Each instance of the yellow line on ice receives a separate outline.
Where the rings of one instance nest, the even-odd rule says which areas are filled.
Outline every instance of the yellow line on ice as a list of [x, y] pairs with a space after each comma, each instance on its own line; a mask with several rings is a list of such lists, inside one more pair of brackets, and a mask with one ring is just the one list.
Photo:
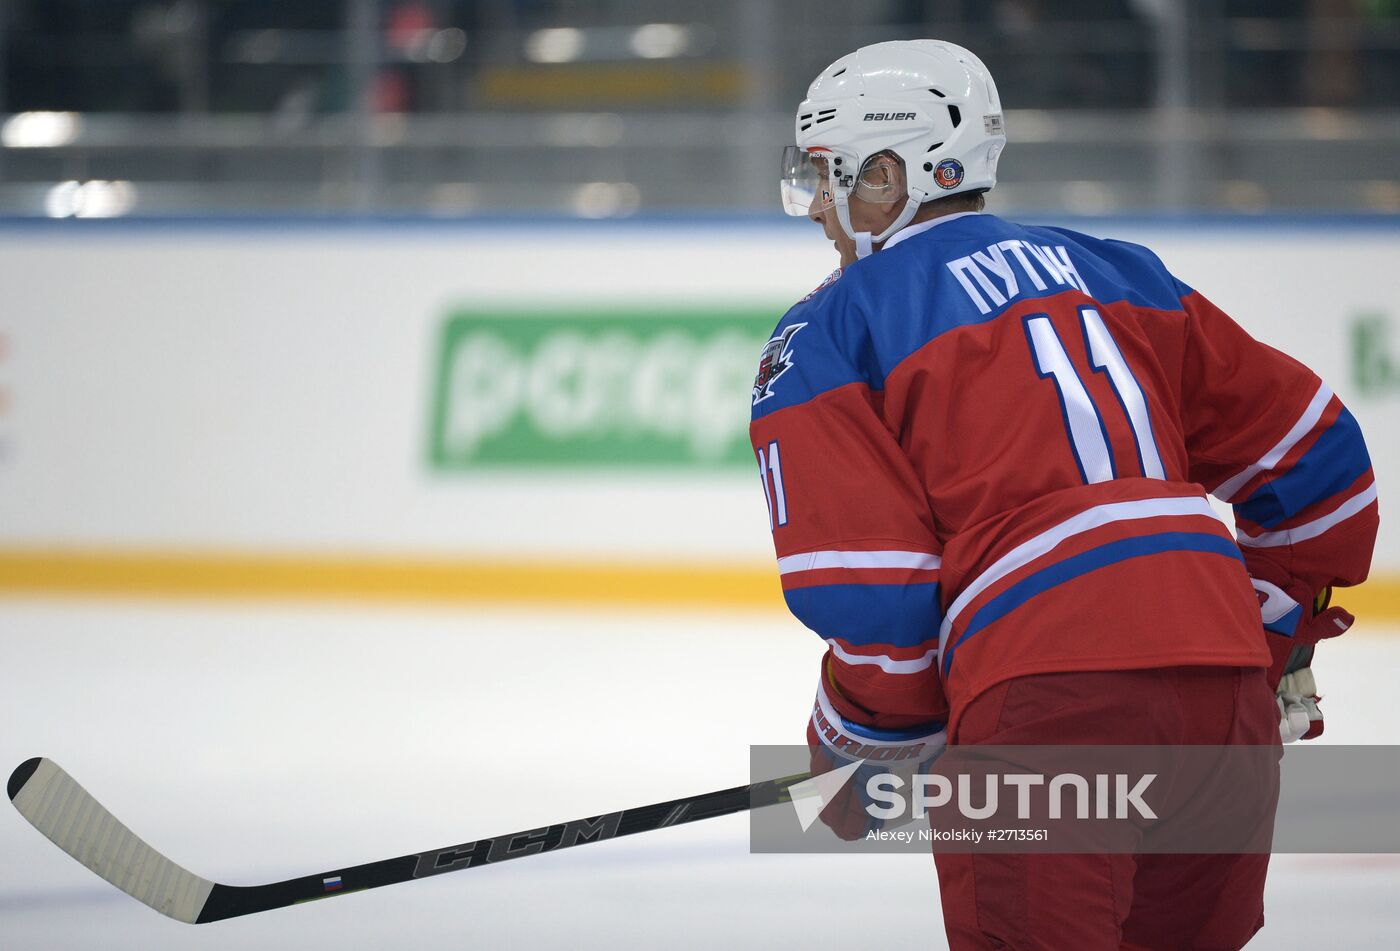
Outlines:
[[[171, 598], [284, 599], [418, 603], [483, 603], [533, 605], [675, 606], [691, 609], [784, 609], [775, 565], [597, 561], [589, 563], [482, 557], [365, 556], [304, 553], [272, 554], [190, 551], [0, 547], [0, 593]], [[1333, 601], [1365, 620], [1400, 621], [1400, 574], [1384, 574], [1356, 588], [1336, 590]]]
[[1351, 612], [1358, 618], [1358, 630], [1369, 630], [1365, 622], [1371, 620], [1400, 621], [1400, 574], [1386, 573], [1373, 576], [1359, 587], [1333, 589], [1332, 604], [1342, 607]]
[[177, 598], [289, 599], [437, 603], [574, 604], [783, 609], [777, 566], [707, 564], [538, 561], [488, 557], [449, 558], [307, 554], [270, 554], [176, 551], [0, 548], [0, 593]]

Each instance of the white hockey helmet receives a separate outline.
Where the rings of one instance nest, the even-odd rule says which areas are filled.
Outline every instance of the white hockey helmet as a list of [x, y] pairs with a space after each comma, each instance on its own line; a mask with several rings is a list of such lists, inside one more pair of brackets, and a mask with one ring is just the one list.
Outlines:
[[[834, 204], [842, 228], [855, 241], [859, 258], [906, 226], [924, 202], [964, 192], [993, 188], [997, 163], [1006, 140], [1001, 105], [993, 78], [980, 60], [968, 50], [946, 41], [926, 39], [886, 42], [864, 47], [837, 60], [816, 78], [796, 114], [796, 143], [784, 152], [781, 191], [786, 212], [800, 217]], [[902, 159], [908, 182], [907, 202], [899, 217], [880, 235], [855, 232], [850, 221], [848, 199], [856, 192], [870, 157], [888, 150]]]

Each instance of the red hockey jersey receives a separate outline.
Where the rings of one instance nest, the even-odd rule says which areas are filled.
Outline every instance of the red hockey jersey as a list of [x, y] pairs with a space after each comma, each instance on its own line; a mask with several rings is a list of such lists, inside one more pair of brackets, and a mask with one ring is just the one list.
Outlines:
[[[1147, 248], [1052, 228], [1024, 227], [990, 215], [962, 213], [915, 225], [789, 310], [764, 349], [753, 391], [752, 441], [763, 479], [785, 597], [793, 613], [828, 642], [827, 665], [844, 717], [895, 729], [944, 717], [1002, 679], [1038, 673], [1194, 665], [1267, 666], [1271, 658], [1260, 616], [1285, 637], [1312, 594], [1327, 586], [1359, 583], [1367, 572], [1379, 516], [1369, 457], [1355, 419], [1307, 367], [1252, 338], [1206, 299], [1178, 281]], [[1206, 490], [1235, 506], [1237, 538], [1209, 507]]]

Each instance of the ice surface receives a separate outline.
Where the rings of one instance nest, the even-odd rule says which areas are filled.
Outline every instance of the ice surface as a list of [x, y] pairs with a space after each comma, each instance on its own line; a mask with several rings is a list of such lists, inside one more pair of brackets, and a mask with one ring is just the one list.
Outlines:
[[[799, 742], [822, 644], [781, 615], [539, 612], [15, 600], [0, 600], [0, 774], [34, 754], [54, 758], [148, 842], [197, 873], [231, 884], [267, 881], [747, 782], [748, 744]], [[926, 856], [825, 857], [748, 855], [746, 818], [735, 816], [213, 925], [193, 927], [166, 920], [95, 878], [6, 808], [0, 818], [0, 949], [405, 948], [841, 948], [866, 946], [872, 922], [903, 946], [943, 948], [933, 864]], [[1391, 948], [1400, 929], [1400, 856], [1279, 856], [1269, 881], [1268, 926], [1249, 948]], [[1364, 626], [1321, 649], [1317, 668], [1331, 742], [1378, 743], [1400, 741], [1394, 670], [1400, 669], [1400, 631]]]

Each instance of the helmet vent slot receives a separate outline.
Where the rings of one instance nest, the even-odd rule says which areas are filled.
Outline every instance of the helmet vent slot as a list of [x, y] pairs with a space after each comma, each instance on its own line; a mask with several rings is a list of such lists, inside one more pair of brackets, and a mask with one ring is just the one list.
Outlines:
[[960, 109], [954, 105], [948, 105], [948, 109], [952, 125], [956, 129], [961, 123], [962, 119]]
[[828, 114], [822, 115], [816, 119], [814, 124], [819, 124], [836, 118], [835, 110], [831, 110]]
[[933, 152], [941, 148], [945, 144], [941, 141], [930, 146], [926, 151], [929, 152]]
[[832, 78], [838, 77], [844, 74], [848, 68], [844, 67], [831, 74]]
[[939, 98], [946, 98], [945, 94], [939, 90], [935, 88], [930, 88], [929, 91], [934, 95]]

